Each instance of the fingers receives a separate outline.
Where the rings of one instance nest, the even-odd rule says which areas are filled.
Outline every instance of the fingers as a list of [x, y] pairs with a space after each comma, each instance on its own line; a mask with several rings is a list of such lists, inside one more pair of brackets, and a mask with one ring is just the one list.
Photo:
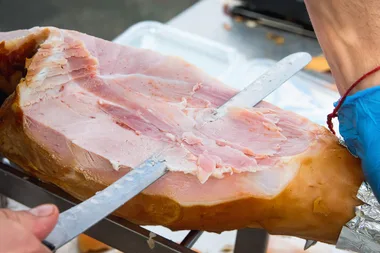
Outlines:
[[52, 252], [42, 244], [41, 241], [28, 230], [19, 223], [13, 220], [6, 218], [5, 219], [3, 215], [0, 219], [0, 253], [47, 253]]
[[[376, 158], [374, 157], [368, 156], [370, 157], [365, 157], [362, 161], [362, 166], [364, 170], [364, 174], [367, 181], [371, 187], [372, 190], [375, 196], [379, 201], [380, 199], [380, 168], [379, 159], [376, 153]], [[375, 150], [378, 151], [378, 149]]]
[[14, 211], [7, 209], [0, 209], [0, 220], [8, 220], [16, 223], [20, 225], [28, 231], [30, 231], [37, 239], [41, 241], [46, 238], [48, 234], [52, 231], [56, 224], [58, 219], [59, 213], [58, 208], [53, 205], [42, 205], [27, 211]]
[[46, 238], [53, 229], [55, 226], [58, 220], [59, 215], [59, 211], [57, 207], [54, 205], [42, 205], [37, 207], [30, 210], [29, 211], [26, 215], [30, 215], [31, 213], [35, 218], [36, 216], [36, 223], [35, 223], [32, 231], [35, 236], [39, 239], [42, 240]]

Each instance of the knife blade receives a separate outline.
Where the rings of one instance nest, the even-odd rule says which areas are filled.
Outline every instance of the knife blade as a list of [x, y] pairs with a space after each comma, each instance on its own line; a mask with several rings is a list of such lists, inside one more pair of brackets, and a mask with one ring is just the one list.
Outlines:
[[224, 116], [227, 112], [229, 107], [253, 107], [278, 88], [300, 70], [306, 66], [312, 59], [309, 53], [300, 52], [289, 55], [278, 62], [272, 67], [240, 92], [238, 93], [217, 109], [213, 112], [212, 120], [216, 120]]
[[141, 164], [103, 190], [99, 192], [90, 198], [71, 208], [63, 212], [59, 216], [58, 221], [52, 232], [47, 237], [43, 242], [43, 244], [53, 251], [58, 249], [91, 227], [114, 211], [146, 188], [165, 174], [167, 168], [165, 162], [156, 156], [152, 156]]
[[[135, 168], [118, 180], [100, 192], [83, 202], [60, 214], [57, 224], [53, 230], [43, 242], [48, 247], [54, 251], [85, 231], [117, 209], [164, 175], [167, 171], [167, 167], [164, 160], [160, 155], [156, 154]], [[307, 65], [311, 60], [311, 56], [307, 53], [300, 52], [288, 56], [278, 62], [265, 73], [228, 101], [217, 109], [213, 115], [213, 120], [220, 118], [227, 112], [227, 108], [231, 106], [250, 107], [254, 106], [283, 84], [287, 80]]]

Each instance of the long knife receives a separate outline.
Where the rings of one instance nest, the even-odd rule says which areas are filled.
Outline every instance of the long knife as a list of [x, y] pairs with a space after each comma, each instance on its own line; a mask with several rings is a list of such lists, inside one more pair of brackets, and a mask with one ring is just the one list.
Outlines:
[[[106, 188], [85, 201], [60, 214], [57, 224], [53, 230], [43, 242], [53, 252], [85, 231], [110, 214], [125, 203], [134, 197], [146, 188], [164, 175], [167, 171], [166, 161], [156, 154]], [[217, 109], [216, 109], [212, 120], [216, 120], [225, 115], [228, 107], [232, 106], [247, 107], [253, 107], [279, 87], [286, 81], [303, 68], [311, 61], [311, 56], [307, 53], [300, 52], [288, 56], [278, 62], [265, 73], [239, 93]]]

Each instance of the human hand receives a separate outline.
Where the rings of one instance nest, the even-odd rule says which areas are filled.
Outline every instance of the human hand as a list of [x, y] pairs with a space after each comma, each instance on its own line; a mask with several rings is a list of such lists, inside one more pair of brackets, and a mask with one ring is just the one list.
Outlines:
[[358, 156], [361, 160], [364, 175], [371, 188], [380, 203], [380, 86], [376, 86], [374, 87], [362, 90], [352, 95], [347, 97], [342, 106], [338, 112], [339, 127], [340, 133], [344, 139], [348, 148], [352, 154]]
[[7, 209], [0, 209], [0, 253], [46, 253], [51, 251], [40, 242], [53, 230], [58, 220], [59, 212], [57, 207], [53, 205], [42, 205], [27, 211], [14, 211]]

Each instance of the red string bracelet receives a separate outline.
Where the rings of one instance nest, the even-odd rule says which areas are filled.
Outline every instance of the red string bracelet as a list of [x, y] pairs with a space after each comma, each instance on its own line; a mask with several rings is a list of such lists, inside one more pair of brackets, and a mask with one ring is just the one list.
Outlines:
[[330, 131], [334, 134], [335, 134], [333, 127], [332, 119], [336, 117], [337, 117], [337, 113], [344, 101], [348, 95], [359, 83], [372, 74], [380, 70], [380, 66], [376, 67], [376, 68], [365, 74], [360, 78], [353, 84], [351, 86], [345, 93], [340, 100], [338, 104], [334, 109], [333, 112], [327, 115], [327, 124], [329, 128]]

